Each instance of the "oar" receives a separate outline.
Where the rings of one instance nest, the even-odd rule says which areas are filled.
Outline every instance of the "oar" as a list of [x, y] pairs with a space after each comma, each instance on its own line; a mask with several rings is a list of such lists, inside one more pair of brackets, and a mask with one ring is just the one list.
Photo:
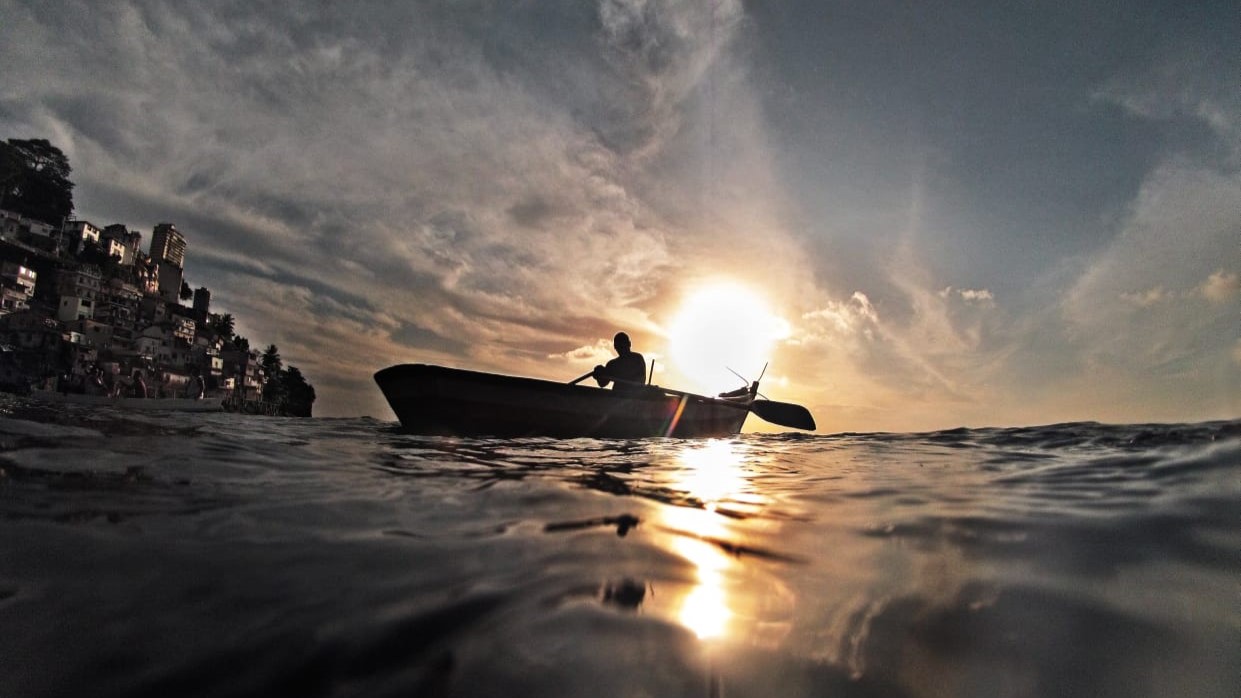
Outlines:
[[783, 426], [812, 431], [816, 430], [816, 425], [812, 415], [805, 407], [796, 404], [760, 399], [756, 399], [750, 405], [750, 410], [755, 414], [766, 421]]
[[573, 380], [568, 383], [570, 385], [575, 385], [584, 380], [594, 375], [594, 370], [591, 371]]

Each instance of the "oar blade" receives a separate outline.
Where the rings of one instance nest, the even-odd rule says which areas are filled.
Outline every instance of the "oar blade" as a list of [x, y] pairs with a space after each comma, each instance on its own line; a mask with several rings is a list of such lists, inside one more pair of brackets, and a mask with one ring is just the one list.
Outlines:
[[782, 426], [811, 431], [817, 429], [813, 416], [805, 407], [796, 404], [759, 399], [755, 399], [750, 406], [751, 411], [766, 421]]

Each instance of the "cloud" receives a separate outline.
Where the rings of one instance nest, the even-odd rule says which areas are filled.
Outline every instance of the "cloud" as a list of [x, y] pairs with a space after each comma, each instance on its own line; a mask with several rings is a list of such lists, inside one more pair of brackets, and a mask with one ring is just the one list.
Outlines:
[[803, 314], [802, 319], [808, 323], [809, 331], [804, 337], [795, 341], [808, 341], [812, 342], [827, 341], [828, 339], [861, 335], [863, 339], [872, 340], [879, 321], [877, 314], [868, 297], [860, 291], [855, 291], [847, 301], [829, 301], [825, 307]]
[[566, 361], [574, 364], [591, 365], [604, 364], [614, 356], [612, 342], [605, 339], [599, 339], [594, 344], [581, 346], [566, 352], [548, 354], [547, 359]]
[[1182, 39], [1170, 42], [1164, 47], [1165, 53], [1144, 69], [1123, 71], [1107, 82], [1094, 96], [1098, 100], [1116, 104], [1130, 113], [1150, 122], [1177, 122], [1188, 125], [1197, 124], [1209, 130], [1225, 148], [1227, 161], [1235, 165], [1241, 156], [1241, 100], [1234, 87], [1241, 74], [1241, 63], [1228, 54], [1229, 48], [1207, 41], [1198, 42]]
[[605, 49], [603, 55], [615, 72], [622, 99], [611, 101], [600, 128], [604, 143], [623, 153], [652, 154], [677, 133], [683, 124], [685, 103], [731, 38], [742, 15], [741, 2], [733, 0], [703, 4], [649, 0], [602, 0], [599, 4], [599, 15]]
[[1142, 376], [1167, 371], [1184, 372], [1195, 357], [1205, 357], [1223, 347], [1230, 325], [1235, 331], [1235, 317], [1222, 303], [1171, 302], [1178, 299], [1227, 297], [1231, 283], [1230, 276], [1213, 271], [1220, 261], [1238, 256], [1235, 233], [1241, 229], [1241, 197], [1236, 196], [1241, 180], [1236, 176], [1169, 165], [1160, 169], [1148, 180], [1115, 242], [1097, 256], [1064, 297], [1063, 315], [1085, 367], [1112, 366], [1124, 372], [1124, 382], [1135, 386], [1144, 382]]
[[1193, 62], [1171, 62], [1153, 74], [1133, 76], [1112, 86], [1107, 96], [1144, 120], [1192, 119], [1209, 129], [1219, 147], [1207, 154], [1182, 152], [1170, 155], [1149, 173], [1119, 224], [1116, 239], [1093, 258], [1064, 296], [1062, 308], [1069, 354], [1075, 357], [1084, 407], [1118, 414], [1189, 415], [1201, 418], [1235, 415], [1238, 404], [1233, 393], [1219, 388], [1235, 381], [1236, 310], [1227, 303], [1237, 295], [1237, 275], [1219, 267], [1241, 264], [1237, 237], [1241, 229], [1241, 177], [1234, 166], [1241, 144], [1235, 127], [1241, 104], [1216, 88], [1223, 82], [1186, 71]]
[[1241, 280], [1236, 273], [1230, 273], [1219, 270], [1209, 276], [1199, 289], [1203, 297], [1214, 303], [1226, 303], [1236, 296], [1241, 292]]
[[1126, 302], [1140, 308], [1150, 308], [1162, 303], [1172, 302], [1178, 299], [1204, 299], [1215, 304], [1227, 303], [1241, 291], [1241, 281], [1236, 274], [1225, 272], [1221, 270], [1211, 274], [1206, 280], [1196, 287], [1175, 292], [1170, 291], [1161, 286], [1152, 287], [1142, 291], [1121, 293], [1120, 298]]
[[996, 411], [1086, 376], [1114, 401], [1148, 389], [1133, 404], [1168, 404], [1209, 386], [1208, 372], [1233, 364], [1240, 216], [1236, 60], [1217, 65], [1194, 49], [1126, 64], [1110, 77], [1057, 76], [1055, 101], [1032, 111], [1006, 96], [1040, 93], [1046, 83], [971, 84], [951, 111], [937, 101], [1004, 61], [926, 73], [926, 89], [910, 91], [890, 78], [909, 74], [892, 56], [948, 56], [932, 42], [894, 54], [865, 32], [834, 41], [766, 5], [638, 0], [410, 3], [194, 6], [135, 0], [101, 4], [77, 0], [6, 1], [0, 36], [0, 129], [5, 137], [48, 137], [70, 154], [79, 213], [99, 224], [122, 222], [148, 233], [157, 222], [173, 221], [189, 236], [187, 275], [257, 343], [273, 343], [321, 389], [318, 414], [384, 413], [369, 372], [394, 362], [425, 361], [561, 379], [569, 366], [606, 360], [612, 333], [626, 328], [648, 357], [657, 356], [684, 289], [718, 276], [758, 289], [795, 324], [772, 365], [791, 393], [853, 413], [857, 425], [926, 426]]
[[1162, 286], [1157, 286], [1143, 291], [1120, 294], [1121, 299], [1138, 307], [1147, 308], [1155, 305], [1169, 299], [1169, 295]]
[[940, 298], [949, 298], [955, 295], [967, 303], [973, 303], [990, 306], [994, 305], [994, 296], [990, 290], [986, 289], [958, 289], [948, 286], [939, 292]]
[[932, 421], [936, 412], [968, 410], [987, 399], [986, 383], [999, 372], [1007, 348], [997, 345], [984, 329], [982, 314], [994, 310], [994, 303], [984, 292], [931, 291], [906, 279], [901, 282], [907, 295], [902, 299], [913, 311], [887, 318], [864, 292], [856, 291], [846, 300], [829, 300], [820, 308], [803, 314], [788, 343], [788, 351], [799, 357], [793, 362], [805, 366], [814, 355], [820, 370], [803, 374], [798, 382], [821, 382], [829, 387], [830, 401], [817, 406], [839, 419], [855, 419], [862, 414], [874, 425], [885, 424], [892, 413], [900, 413], [907, 419]]
[[[315, 378], [309, 349], [348, 354], [358, 305], [385, 309], [391, 320], [367, 329], [367, 360], [380, 364], [436, 351], [406, 342], [465, 348], [456, 361], [537, 373], [545, 356], [593, 336], [610, 337], [618, 325], [648, 336], [659, 331], [654, 319], [674, 274], [686, 272], [685, 250], [711, 249], [716, 263], [747, 254], [709, 241], [748, 240], [738, 227], [700, 224], [701, 211], [687, 217], [683, 202], [699, 199], [678, 182], [681, 167], [695, 168], [693, 120], [702, 80], [718, 80], [717, 104], [738, 119], [717, 124], [717, 138], [736, 140], [738, 163], [721, 168], [722, 178], [751, 179], [764, 168], [753, 145], [756, 103], [726, 55], [742, 17], [741, 3], [562, 2], [551, 9], [561, 30], [548, 29], [545, 12], [508, 4], [476, 3], [321, 8], [238, 6], [219, 11], [135, 1], [103, 6], [67, 1], [22, 5], [7, 13], [0, 59], [8, 67], [0, 98], [0, 124], [13, 136], [47, 136], [67, 151], [75, 168], [79, 213], [105, 224], [118, 220], [147, 231], [157, 222], [173, 220], [188, 236], [187, 276], [213, 289], [218, 307], [240, 317], [255, 311], [265, 320], [254, 341], [281, 343], [283, 354]], [[273, 305], [248, 296], [283, 282], [309, 292]], [[327, 328], [314, 340], [297, 338], [291, 327], [317, 334], [305, 313]], [[733, 215], [722, 205], [718, 215], [762, 224], [771, 214]], [[320, 404], [334, 414], [330, 392]]]
[[962, 297], [965, 301], [987, 303], [994, 301], [994, 295], [988, 290], [984, 289], [976, 290], [964, 289], [960, 291]]

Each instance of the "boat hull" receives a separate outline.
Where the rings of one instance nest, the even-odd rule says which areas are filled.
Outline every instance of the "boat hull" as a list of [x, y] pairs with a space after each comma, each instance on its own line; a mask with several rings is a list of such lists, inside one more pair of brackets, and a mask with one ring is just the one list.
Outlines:
[[405, 430], [417, 434], [509, 437], [520, 436], [627, 438], [662, 436], [689, 438], [733, 435], [739, 432], [749, 412], [749, 399], [730, 400], [667, 392], [655, 386], [646, 386], [638, 393], [626, 395], [599, 388], [420, 364], [403, 364], [380, 370], [374, 378]]
[[87, 406], [106, 407], [129, 410], [154, 411], [218, 412], [223, 411], [222, 401], [217, 399], [116, 397], [99, 395], [89, 395], [78, 393], [64, 393], [42, 390], [34, 390], [28, 396], [35, 401], [53, 404], [74, 404]]

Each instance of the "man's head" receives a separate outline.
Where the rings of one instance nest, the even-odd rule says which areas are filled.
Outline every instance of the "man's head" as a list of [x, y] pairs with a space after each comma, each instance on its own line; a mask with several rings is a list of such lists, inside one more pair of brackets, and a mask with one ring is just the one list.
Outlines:
[[630, 337], [624, 332], [618, 332], [614, 338], [614, 347], [618, 354], [623, 355], [629, 353], [631, 346]]

